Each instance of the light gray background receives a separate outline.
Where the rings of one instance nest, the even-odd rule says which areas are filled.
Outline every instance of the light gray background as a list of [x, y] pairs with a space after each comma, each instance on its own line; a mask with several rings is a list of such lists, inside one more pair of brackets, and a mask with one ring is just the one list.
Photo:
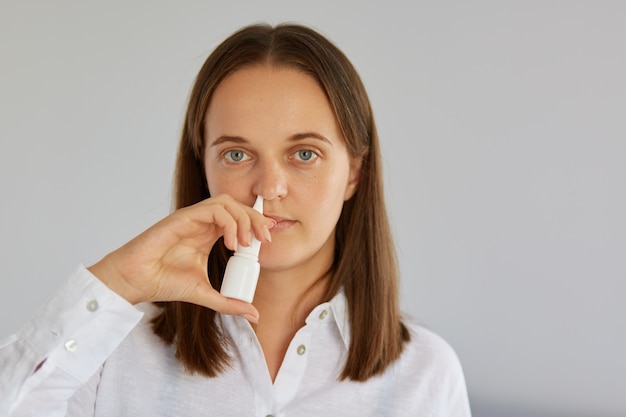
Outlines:
[[531, 1], [385, 2], [381, 5], [359, 1], [272, 2], [54, 1], [2, 1], [0, 8], [0, 254], [0, 336], [15, 331], [79, 263], [90, 264], [168, 213], [174, 155], [187, 95], [198, 67], [218, 42], [240, 26], [257, 21], [276, 23], [287, 20], [312, 25], [337, 43], [353, 61], [368, 87], [382, 138], [388, 198], [403, 274], [403, 306], [408, 313], [446, 338], [457, 351], [464, 365], [475, 416], [626, 416], [626, 334], [625, 282], [626, 268], [626, 3], [615, 1]]

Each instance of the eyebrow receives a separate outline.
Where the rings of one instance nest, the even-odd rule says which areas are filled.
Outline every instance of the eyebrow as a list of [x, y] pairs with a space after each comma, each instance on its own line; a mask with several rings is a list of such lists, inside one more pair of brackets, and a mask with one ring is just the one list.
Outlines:
[[211, 147], [216, 146], [222, 143], [228, 142], [235, 143], [249, 143], [245, 138], [238, 136], [232, 136], [224, 135], [219, 137], [210, 145]]
[[304, 132], [302, 133], [298, 133], [291, 136], [289, 138], [290, 141], [296, 141], [305, 139], [309, 138], [313, 138], [318, 139], [332, 146], [333, 145], [331, 141], [329, 139], [322, 135], [316, 132]]
[[[297, 141], [309, 138], [312, 138], [320, 140], [332, 146], [332, 142], [324, 136], [316, 132], [304, 132], [292, 135], [287, 139], [290, 141]], [[243, 137], [239, 136], [222, 135], [212, 142], [210, 146], [211, 147], [227, 142], [241, 144], [246, 144], [250, 142]]]

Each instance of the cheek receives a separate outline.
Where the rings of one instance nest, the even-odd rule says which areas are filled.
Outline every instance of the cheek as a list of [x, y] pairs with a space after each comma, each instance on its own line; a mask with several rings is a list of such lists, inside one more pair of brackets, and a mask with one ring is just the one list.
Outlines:
[[334, 172], [329, 175], [321, 175], [310, 178], [291, 188], [290, 193], [293, 196], [299, 196], [295, 198], [304, 206], [308, 207], [318, 216], [324, 219], [330, 220], [338, 216], [342, 209], [344, 202], [344, 198], [347, 180], [347, 176], [342, 172]]
[[218, 155], [211, 150], [206, 150], [204, 162], [205, 167], [204, 171], [207, 185], [211, 196], [215, 196], [226, 193], [230, 194], [237, 189], [236, 188], [237, 180], [233, 178], [232, 172], [229, 174], [220, 163]]
[[245, 183], [242, 178], [235, 178], [231, 175], [225, 175], [217, 170], [206, 170], [206, 178], [210, 196], [216, 196], [222, 194], [229, 194], [235, 198], [238, 191]]
[[343, 164], [337, 164], [334, 169], [325, 176], [321, 182], [326, 194], [333, 200], [339, 200], [343, 201], [345, 193], [349, 180], [349, 169]]

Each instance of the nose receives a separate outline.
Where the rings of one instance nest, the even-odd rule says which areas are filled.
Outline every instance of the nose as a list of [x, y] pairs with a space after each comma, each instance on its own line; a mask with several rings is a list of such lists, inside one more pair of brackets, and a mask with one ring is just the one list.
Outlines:
[[253, 188], [254, 195], [261, 195], [265, 200], [282, 199], [287, 195], [287, 173], [279, 161], [267, 160], [269, 161], [261, 161], [257, 164], [256, 175]]

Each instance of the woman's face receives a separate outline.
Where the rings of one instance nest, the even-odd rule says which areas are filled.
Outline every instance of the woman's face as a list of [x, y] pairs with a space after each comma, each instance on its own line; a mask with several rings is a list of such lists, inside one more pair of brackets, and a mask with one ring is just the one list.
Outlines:
[[350, 156], [329, 102], [323, 90], [313, 78], [294, 69], [261, 65], [239, 70], [225, 79], [215, 91], [205, 118], [205, 161], [207, 182], [211, 195], [228, 194], [237, 200], [251, 206], [258, 194], [264, 198], [264, 214], [278, 222], [271, 231], [272, 243], [261, 245], [260, 262], [263, 270], [285, 270], [295, 268], [314, 270], [328, 270], [333, 259], [335, 227], [345, 201], [353, 195], [359, 177], [360, 161]]

